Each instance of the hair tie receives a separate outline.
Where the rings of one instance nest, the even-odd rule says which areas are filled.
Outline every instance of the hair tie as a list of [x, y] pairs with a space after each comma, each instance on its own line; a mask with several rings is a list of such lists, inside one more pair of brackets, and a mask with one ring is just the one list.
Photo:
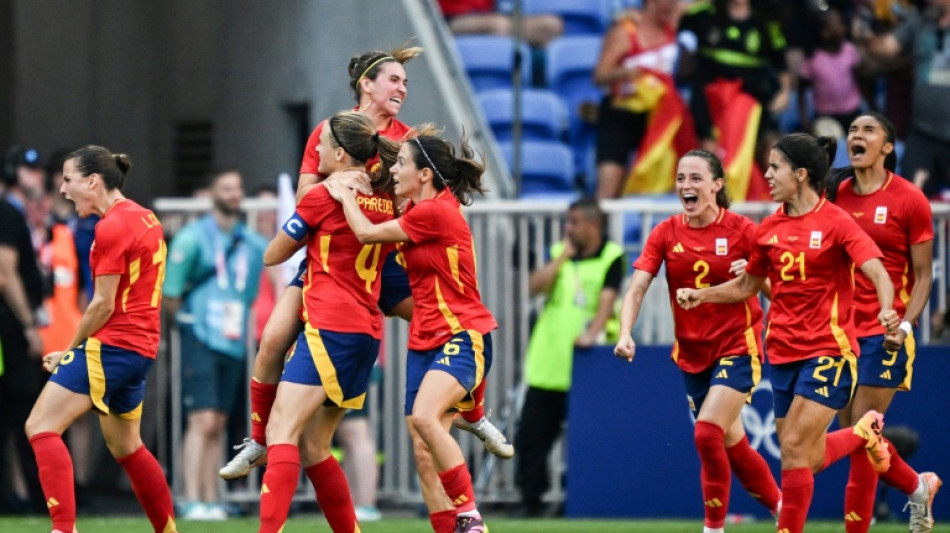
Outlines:
[[374, 142], [374, 143], [378, 143], [380, 139], [380, 135], [378, 131], [373, 135], [373, 137], [372, 138]]
[[424, 149], [418, 137], [414, 137], [413, 139], [416, 143], [433, 171], [439, 178], [443, 185], [447, 185], [446, 181]]
[[382, 62], [388, 60], [396, 60], [391, 56], [386, 55], [380, 58], [371, 63], [363, 72], [358, 78], [355, 83], [354, 88], [358, 86], [360, 82], [373, 67]]

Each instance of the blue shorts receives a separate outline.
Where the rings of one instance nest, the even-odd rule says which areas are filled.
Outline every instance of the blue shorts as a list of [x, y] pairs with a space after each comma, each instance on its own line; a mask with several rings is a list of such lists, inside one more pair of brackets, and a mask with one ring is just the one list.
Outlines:
[[[381, 273], [382, 279], [380, 296], [377, 304], [384, 314], [390, 315], [393, 308], [411, 295], [407, 273], [404, 267], [397, 262], [398, 251], [394, 250], [386, 258]], [[302, 289], [306, 279], [307, 260], [303, 259], [299, 265], [297, 274], [288, 285]]]
[[246, 359], [237, 358], [210, 348], [196, 337], [190, 325], [180, 325], [182, 393], [182, 405], [186, 411], [209, 409], [223, 412], [230, 415], [241, 393], [241, 389], [246, 383]]
[[417, 395], [424, 377], [428, 371], [443, 371], [453, 376], [469, 393], [455, 408], [464, 411], [473, 409], [475, 405], [470, 393], [477, 387], [488, 373], [492, 362], [492, 344], [490, 332], [483, 335], [473, 330], [468, 330], [456, 334], [446, 343], [435, 349], [420, 351], [409, 349], [407, 356], [406, 393], [404, 411], [405, 416], [410, 415]]
[[787, 415], [795, 396], [800, 396], [836, 410], [843, 408], [850, 402], [856, 382], [857, 373], [855, 356], [851, 355], [847, 356], [835, 355], [824, 355], [801, 361], [771, 366], [771, 383], [773, 391], [773, 407], [776, 420]]
[[689, 407], [694, 417], [698, 418], [701, 408], [710, 388], [716, 385], [723, 385], [743, 393], [750, 394], [761, 378], [761, 363], [757, 357], [749, 356], [730, 356], [720, 358], [716, 364], [705, 370], [697, 373], [682, 372]]
[[66, 353], [50, 377], [50, 381], [56, 383], [73, 392], [90, 396], [95, 409], [105, 414], [114, 414], [122, 418], [132, 420], [141, 418], [146, 377], [155, 360], [126, 349], [103, 344], [94, 337], [90, 337], [82, 344]]
[[360, 410], [363, 406], [372, 370], [380, 350], [380, 340], [363, 333], [343, 333], [316, 329], [308, 324], [298, 338], [285, 363], [281, 381], [323, 387], [327, 395], [326, 405]]
[[883, 346], [884, 335], [864, 337], [858, 339], [861, 351], [858, 360], [858, 385], [889, 388], [906, 391], [910, 390], [913, 371], [913, 364], [916, 353], [916, 347], [914, 331], [906, 338], [903, 346], [895, 352], [887, 352]]
[[294, 277], [288, 285], [288, 287], [296, 287], [302, 289], [305, 282], [308, 262], [306, 257], [300, 261], [297, 272]]
[[407, 273], [405, 269], [398, 261], [398, 250], [393, 250], [386, 258], [382, 270], [381, 293], [378, 301], [378, 305], [385, 315], [390, 315], [393, 308], [407, 298], [411, 296], [411, 292]]

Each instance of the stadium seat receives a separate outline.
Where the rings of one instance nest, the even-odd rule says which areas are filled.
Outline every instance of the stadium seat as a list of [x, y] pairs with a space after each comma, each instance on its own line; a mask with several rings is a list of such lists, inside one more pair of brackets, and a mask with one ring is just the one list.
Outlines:
[[579, 112], [581, 104], [597, 106], [602, 98], [602, 92], [593, 82], [592, 77], [602, 44], [602, 36], [566, 36], [553, 41], [547, 46], [546, 79], [549, 88], [561, 97], [565, 103], [568, 114], [568, 139], [575, 152], [575, 165], [587, 174], [594, 168], [592, 148], [596, 137], [596, 128], [583, 120]]
[[[521, 198], [542, 196], [546, 197], [567, 196], [572, 196], [576, 194], [574, 179], [575, 175], [572, 152], [566, 144], [555, 141], [526, 141], [521, 144]], [[509, 142], [502, 142], [500, 147], [507, 163], [512, 170], [512, 174], [516, 174], [513, 168], [513, 144]]]
[[[542, 89], [523, 89], [521, 96], [522, 140], [561, 140], [566, 128], [567, 113], [563, 103], [557, 95], [550, 91]], [[515, 119], [513, 107], [514, 92], [509, 89], [493, 89], [479, 94], [479, 101], [497, 141], [512, 141], [512, 131]]]
[[[455, 37], [455, 43], [473, 88], [477, 92], [498, 88], [512, 88], [512, 74], [515, 68], [516, 61], [515, 52], [515, 41], [510, 37], [486, 35], [465, 35]], [[519, 47], [522, 78], [524, 85], [530, 85], [531, 81], [530, 65], [531, 61], [531, 55], [529, 47], [524, 43]]]
[[523, 0], [523, 11], [524, 15], [549, 14], [557, 14], [564, 20], [564, 35], [594, 35], [601, 37], [605, 33], [609, 23], [610, 15], [610, 7], [607, 0]]

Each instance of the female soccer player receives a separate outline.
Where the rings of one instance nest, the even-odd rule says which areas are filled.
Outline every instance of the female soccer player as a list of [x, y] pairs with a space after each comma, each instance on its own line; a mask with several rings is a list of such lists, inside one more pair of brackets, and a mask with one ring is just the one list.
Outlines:
[[[300, 330], [302, 275], [306, 265], [302, 263], [299, 275], [280, 295], [270, 318], [265, 326], [249, 386], [251, 407], [251, 437], [235, 448], [242, 450], [218, 472], [226, 480], [245, 476], [254, 467], [266, 462], [266, 427], [275, 397], [285, 354]], [[401, 46], [389, 52], [373, 51], [352, 57], [348, 69], [350, 84], [357, 102], [356, 110], [372, 118], [381, 136], [398, 142], [409, 132], [410, 128], [396, 118], [407, 95], [407, 77], [403, 65], [421, 53], [422, 48]], [[410, 319], [412, 314], [412, 303], [404, 271], [392, 255], [386, 258], [383, 269], [383, 288], [379, 304], [386, 315]], [[470, 413], [463, 413], [467, 418], [456, 421], [460, 428], [471, 431], [484, 441], [487, 449], [500, 457], [510, 458], [515, 451], [501, 432], [485, 418], [482, 406], [484, 391], [482, 387], [478, 392], [478, 406]], [[300, 168], [297, 196], [298, 200], [324, 178], [319, 172], [320, 156], [316, 149], [325, 121], [315, 128], [307, 142]]]
[[94, 294], [66, 351], [48, 353], [43, 359], [44, 368], [52, 374], [33, 407], [25, 428], [36, 456], [41, 481], [52, 521], [53, 533], [74, 533], [76, 510], [72, 461], [61, 434], [80, 416], [91, 409], [97, 411], [107, 446], [129, 477], [134, 491], [156, 532], [165, 533], [176, 531], [171, 495], [162, 468], [142, 442], [140, 428], [146, 376], [155, 359], [159, 342], [161, 290], [165, 265], [166, 249], [162, 226], [154, 214], [123, 195], [121, 190], [131, 165], [127, 155], [110, 153], [106, 148], [90, 145], [70, 153], [64, 165], [61, 192], [76, 205], [78, 216], [99, 215], [90, 261], [95, 283]]
[[[705, 533], [723, 532], [727, 513], [732, 469], [751, 495], [777, 517], [781, 494], [765, 460], [749, 445], [739, 415], [744, 403], [761, 377], [762, 310], [755, 294], [747, 300], [715, 308], [710, 304], [686, 311], [673, 305], [676, 338], [672, 358], [682, 371], [690, 409], [696, 419], [694, 438], [700, 458], [702, 494], [705, 505]], [[639, 258], [633, 265], [635, 270], [621, 310], [621, 334], [614, 351], [617, 356], [633, 360], [636, 348], [631, 333], [647, 290], [664, 262], [672, 305], [676, 289], [682, 287], [700, 288], [729, 281], [735, 277], [735, 266], [741, 267], [754, 245], [755, 224], [747, 218], [729, 211], [729, 199], [725, 192], [723, 167], [718, 157], [706, 151], [692, 150], [680, 158], [674, 187], [683, 205], [683, 213], [671, 216], [652, 231]]]
[[405, 410], [418, 464], [434, 464], [445, 493], [456, 509], [438, 511], [439, 495], [423, 489], [435, 533], [487, 531], [476, 508], [475, 497], [469, 472], [460, 448], [449, 432], [453, 409], [467, 410], [474, 407], [472, 393], [484, 380], [492, 363], [491, 331], [497, 328], [496, 320], [481, 302], [477, 286], [472, 234], [460, 210], [460, 204], [470, 204], [474, 192], [482, 192], [481, 179], [484, 167], [472, 159], [474, 153], [463, 139], [459, 158], [452, 144], [437, 137], [427, 128], [403, 144], [391, 173], [395, 181], [395, 194], [409, 201], [401, 218], [377, 224], [362, 214], [353, 190], [331, 183], [326, 184], [331, 195], [342, 203], [347, 221], [362, 243], [399, 243], [409, 277], [415, 308], [410, 325]]
[[887, 471], [890, 454], [880, 435], [884, 417], [870, 410], [853, 427], [825, 434], [837, 411], [848, 404], [855, 378], [858, 347], [852, 318], [853, 268], [856, 264], [875, 286], [880, 309], [877, 318], [889, 334], [895, 333], [900, 319], [892, 307], [894, 288], [880, 259], [883, 254], [847, 213], [822, 197], [823, 186], [835, 149], [835, 139], [801, 134], [784, 135], [771, 150], [767, 175], [773, 200], [784, 203], [775, 214], [765, 218], [756, 232], [754, 245], [743, 276], [710, 288], [678, 288], [676, 302], [686, 310], [704, 303], [738, 303], [756, 294], [765, 283], [766, 275], [771, 282], [772, 298], [765, 341], [770, 364], [776, 422], [782, 453], [782, 506], [777, 529], [795, 533], [803, 531], [814, 487], [814, 473], [863, 446], [878, 471]]
[[[897, 390], [910, 390], [915, 349], [913, 329], [929, 298], [932, 284], [933, 224], [930, 204], [920, 189], [894, 173], [894, 126], [885, 116], [872, 112], [859, 115], [851, 124], [846, 138], [852, 174], [839, 185], [835, 203], [854, 217], [855, 221], [879, 246], [883, 254], [883, 264], [896, 290], [894, 309], [903, 318], [895, 334], [888, 335], [876, 318], [877, 303], [873, 286], [865, 276], [856, 276], [854, 319], [861, 355], [858, 361], [858, 380], [855, 394], [850, 405], [841, 410], [839, 418], [842, 428], [858, 422], [855, 414], [872, 409], [885, 414]], [[910, 531], [930, 531], [933, 525], [931, 509], [934, 496], [942, 483], [935, 473], [929, 472], [918, 474], [893, 453], [893, 448], [888, 441], [892, 454], [891, 468], [879, 477], [909, 495]], [[849, 480], [845, 493], [846, 532], [865, 533], [869, 530], [878, 478], [878, 474], [858, 451], [852, 454]]]
[[[260, 532], [273, 533], [282, 531], [299, 478], [302, 462], [322, 508], [334, 533], [352, 533], [359, 530], [346, 478], [331, 451], [332, 437], [347, 408], [361, 409], [380, 344], [383, 317], [377, 306], [381, 287], [380, 264], [393, 246], [361, 245], [347, 224], [341, 206], [330, 197], [325, 187], [312, 188], [298, 203], [297, 210], [266, 249], [264, 259], [268, 266], [282, 263], [306, 243], [308, 260], [303, 291], [305, 327], [284, 367], [267, 431], [268, 441], [268, 466], [263, 479]], [[364, 169], [367, 161], [378, 155], [382, 165], [389, 166], [394, 161], [399, 145], [379, 135], [372, 120], [359, 112], [349, 111], [332, 116], [324, 125], [316, 148], [320, 155], [319, 173], [326, 175], [344, 169]], [[394, 217], [390, 175], [381, 172], [374, 182], [374, 195], [360, 195], [358, 208], [378, 223]], [[297, 447], [306, 430], [304, 453]]]

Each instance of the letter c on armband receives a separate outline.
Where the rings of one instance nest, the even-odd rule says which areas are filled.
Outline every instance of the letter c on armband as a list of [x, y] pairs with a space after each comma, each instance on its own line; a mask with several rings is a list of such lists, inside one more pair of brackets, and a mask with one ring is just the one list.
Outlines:
[[303, 220], [298, 213], [295, 212], [282, 227], [283, 231], [296, 241], [299, 241], [306, 238], [311, 229]]

